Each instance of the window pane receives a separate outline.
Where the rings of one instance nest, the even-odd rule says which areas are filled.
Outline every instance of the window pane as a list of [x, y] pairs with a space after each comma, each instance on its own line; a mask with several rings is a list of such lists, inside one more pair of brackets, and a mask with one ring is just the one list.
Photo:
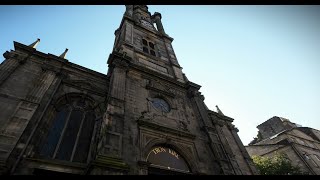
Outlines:
[[83, 114], [83, 112], [81, 111], [72, 111], [67, 127], [64, 133], [63, 138], [61, 143], [56, 157], [57, 159], [66, 160], [70, 160], [77, 135]]
[[148, 48], [144, 47], [143, 46], [143, 50], [145, 53], [149, 53]]
[[95, 116], [93, 112], [87, 112], [86, 115], [85, 119], [83, 123], [81, 134], [79, 139], [76, 151], [74, 156], [73, 161], [78, 162], [83, 162], [85, 163], [87, 159], [91, 141], [93, 129], [94, 129], [95, 120]]
[[156, 56], [155, 51], [151, 50], [150, 49], [150, 54], [154, 56]]
[[68, 114], [67, 108], [66, 106], [59, 112], [57, 112], [57, 113], [54, 120], [53, 119], [52, 129], [51, 127], [46, 138], [43, 146], [40, 153], [40, 156], [47, 157], [52, 157], [53, 153], [54, 153], [55, 149], [60, 137], [61, 133], [62, 130], [65, 124], [65, 121]]
[[150, 42], [149, 43], [149, 48], [150, 46], [153, 50], [154, 48], [154, 44]]
[[142, 39], [143, 45], [149, 46], [148, 45], [148, 44], [146, 40], [144, 39]]

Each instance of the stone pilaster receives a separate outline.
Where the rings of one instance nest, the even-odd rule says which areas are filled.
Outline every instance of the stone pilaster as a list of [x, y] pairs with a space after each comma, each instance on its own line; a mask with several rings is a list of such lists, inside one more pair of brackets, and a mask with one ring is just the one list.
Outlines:
[[139, 174], [140, 175], [148, 175], [148, 168], [150, 165], [150, 163], [145, 161], [138, 161], [138, 166], [140, 167]]
[[40, 103], [40, 101], [47, 90], [49, 88], [55, 77], [55, 72], [54, 72], [47, 70], [44, 69], [42, 74], [39, 80], [35, 82], [34, 87], [28, 94], [26, 98], [26, 100], [34, 103]]
[[111, 75], [110, 88], [107, 107], [106, 111], [104, 115], [103, 120], [101, 127], [100, 134], [100, 139], [98, 146], [98, 154], [101, 156], [107, 156], [115, 158], [120, 158], [121, 160], [122, 154], [123, 133], [124, 129], [124, 110], [125, 102], [126, 80], [126, 76], [127, 72], [128, 62], [124, 59], [115, 55], [115, 56], [110, 57], [109, 62], [109, 66], [111, 70]]
[[0, 66], [0, 86], [15, 70], [20, 64], [24, 64], [26, 60], [30, 57], [30, 55], [24, 58], [19, 58], [17, 54], [15, 54], [11, 53], [7, 51], [2, 55], [6, 58]]
[[224, 169], [228, 172], [228, 174], [240, 174], [242, 173], [235, 170], [238, 169], [238, 165], [234, 157], [234, 155], [229, 144], [226, 139], [224, 134], [222, 130], [222, 125], [223, 127], [226, 123], [222, 121], [221, 121], [218, 123], [214, 124], [215, 128], [216, 128], [217, 134], [219, 138], [222, 145], [223, 145], [223, 149], [226, 156], [226, 159], [225, 159], [228, 163], [228, 165], [225, 165]]
[[260, 174], [259, 173], [254, 164], [250, 156], [247, 151], [243, 145], [243, 144], [237, 132], [238, 132], [238, 130], [235, 126], [231, 124], [231, 125], [228, 126], [228, 130], [229, 129], [237, 144], [241, 152], [241, 154], [242, 154], [250, 169], [252, 173], [252, 174], [256, 175]]
[[200, 118], [203, 124], [201, 128], [205, 133], [208, 137], [209, 141], [208, 144], [212, 153], [215, 157], [214, 162], [218, 164], [217, 165], [216, 167], [220, 167], [220, 169], [216, 171], [216, 173], [223, 174], [225, 174], [223, 166], [224, 161], [223, 163], [221, 160], [221, 152], [219, 152], [221, 146], [220, 143], [218, 136], [214, 127], [213, 127], [208, 115], [207, 110], [203, 101], [204, 99], [203, 94], [202, 96], [200, 92], [197, 91], [200, 89], [200, 86], [191, 82], [188, 82], [189, 87], [188, 90], [188, 97], [192, 100], [194, 101], [194, 107], [196, 108], [195, 111], [198, 111], [200, 115]]
[[34, 87], [28, 94], [25, 99], [20, 102], [17, 107], [7, 124], [3, 125], [4, 127], [0, 133], [0, 160], [6, 164], [7, 159], [12, 152], [14, 148], [20, 148], [20, 149], [24, 148], [24, 144], [17, 144], [17, 143], [21, 136], [31, 119], [33, 115], [39, 106], [39, 103], [43, 97], [45, 93], [54, 80], [55, 78], [55, 73], [50, 71], [45, 70], [40, 75], [39, 80], [35, 82]]

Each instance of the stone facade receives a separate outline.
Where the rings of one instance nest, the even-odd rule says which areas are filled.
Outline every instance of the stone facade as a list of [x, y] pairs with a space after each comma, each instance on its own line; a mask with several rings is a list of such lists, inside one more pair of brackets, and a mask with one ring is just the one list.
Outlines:
[[258, 134], [258, 138], [255, 138], [246, 148], [250, 156], [257, 155], [262, 156], [271, 157], [277, 153], [282, 153], [286, 154], [288, 159], [292, 162], [292, 165], [299, 167], [302, 171], [310, 173], [308, 174], [319, 175], [320, 173], [320, 131], [310, 128], [306, 127], [302, 127], [292, 122], [287, 119], [275, 116], [266, 121], [258, 126], [257, 127], [259, 130]]
[[120, 26], [115, 32], [115, 41], [113, 50], [108, 59], [108, 71], [107, 76], [70, 62], [64, 58], [66, 52], [59, 57], [51, 54], [45, 54], [36, 50], [33, 43], [30, 47], [14, 41], [15, 50], [4, 53], [5, 60], [0, 66], [0, 121], [1, 125], [0, 140], [0, 170], [2, 174], [80, 174], [103, 175], [138, 174], [142, 175], [151, 174], [228, 174], [245, 175], [258, 174], [251, 159], [241, 141], [233, 124], [233, 119], [222, 114], [209, 110], [204, 103], [204, 97], [199, 91], [201, 86], [189, 81], [183, 73], [171, 44], [173, 39], [166, 34], [162, 25], [160, 12], [151, 16], [146, 5], [127, 5]]

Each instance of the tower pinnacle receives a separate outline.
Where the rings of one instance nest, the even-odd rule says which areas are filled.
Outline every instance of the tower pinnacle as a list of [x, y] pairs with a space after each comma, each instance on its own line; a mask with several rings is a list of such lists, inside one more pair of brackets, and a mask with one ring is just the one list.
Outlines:
[[31, 44], [30, 43], [29, 47], [36, 48], [36, 47], [40, 41], [40, 39], [38, 37], [37, 40]]

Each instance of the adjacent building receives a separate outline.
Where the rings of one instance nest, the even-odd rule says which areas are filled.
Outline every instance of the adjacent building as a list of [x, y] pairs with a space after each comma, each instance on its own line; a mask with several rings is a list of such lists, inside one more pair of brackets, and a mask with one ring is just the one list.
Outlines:
[[320, 131], [318, 130], [307, 127], [302, 127], [302, 126], [289, 121], [290, 120], [284, 118], [275, 116], [257, 126], [258, 130], [258, 135], [246, 148], [250, 156], [256, 155], [263, 156], [271, 157], [277, 153], [282, 153], [286, 154], [288, 159], [291, 161], [292, 165], [299, 167], [303, 171], [313, 175], [320, 175]]
[[115, 40], [113, 50], [108, 59], [108, 74], [99, 73], [71, 62], [65, 58], [67, 50], [59, 56], [44, 53], [35, 49], [40, 40], [27, 46], [14, 41], [14, 49], [3, 54], [5, 58], [0, 67], [0, 174], [33, 174], [37, 175], [74, 174], [106, 175], [113, 174], [209, 174], [213, 175], [224, 174], [249, 175], [257, 173], [252, 161], [237, 133], [237, 128], [232, 124], [233, 119], [222, 114], [220, 110], [216, 112], [209, 110], [204, 102], [204, 97], [199, 91], [201, 86], [188, 80], [182, 70], [172, 46], [173, 39], [164, 30], [161, 20], [162, 14], [155, 12], [152, 16], [146, 5], [127, 5], [119, 27], [115, 32]]

